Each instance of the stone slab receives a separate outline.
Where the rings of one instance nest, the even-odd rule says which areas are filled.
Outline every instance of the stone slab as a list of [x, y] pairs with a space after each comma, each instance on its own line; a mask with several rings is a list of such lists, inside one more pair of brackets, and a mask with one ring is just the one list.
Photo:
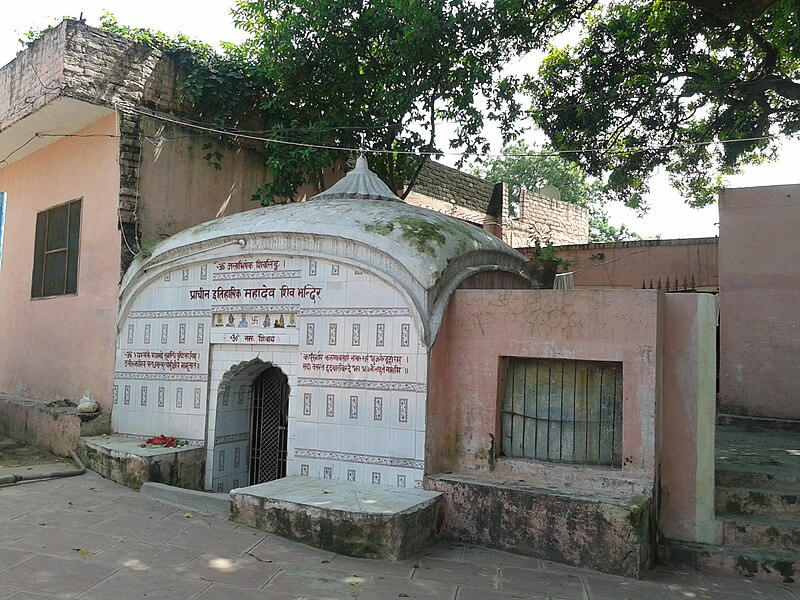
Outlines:
[[651, 501], [643, 495], [622, 499], [600, 494], [573, 493], [537, 487], [529, 483], [466, 475], [437, 474], [425, 477], [425, 488], [444, 492], [444, 536], [457, 542], [471, 543], [626, 577], [641, 578], [654, 559], [655, 546], [651, 537]]
[[111, 480], [136, 490], [140, 489], [145, 482], [150, 481], [188, 489], [199, 490], [203, 488], [205, 457], [205, 446], [191, 445], [179, 448], [166, 448], [158, 446], [139, 447], [142, 439], [116, 435], [104, 435], [81, 438], [78, 454], [88, 468]]
[[398, 560], [412, 555], [433, 544], [438, 538], [442, 521], [440, 493], [428, 490], [386, 487], [324, 479], [296, 476], [231, 491], [231, 520], [320, 548], [349, 556]]
[[145, 496], [188, 510], [218, 517], [224, 519], [228, 519], [230, 510], [230, 496], [226, 493], [217, 493], [187, 489], [161, 483], [147, 481], [141, 486], [140, 493]]

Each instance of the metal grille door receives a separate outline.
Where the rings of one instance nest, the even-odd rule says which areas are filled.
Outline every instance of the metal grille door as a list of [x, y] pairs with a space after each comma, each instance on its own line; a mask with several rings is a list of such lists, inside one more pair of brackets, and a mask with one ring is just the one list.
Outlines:
[[253, 485], [285, 477], [286, 473], [287, 444], [288, 396], [288, 384], [286, 376], [277, 368], [271, 367], [258, 376], [253, 384], [252, 425], [249, 484]]

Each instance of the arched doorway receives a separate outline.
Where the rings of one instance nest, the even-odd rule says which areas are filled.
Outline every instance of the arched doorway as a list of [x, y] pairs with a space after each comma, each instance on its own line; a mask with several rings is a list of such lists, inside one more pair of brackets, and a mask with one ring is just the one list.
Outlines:
[[252, 400], [249, 469], [249, 486], [281, 478], [286, 476], [287, 456], [287, 438], [289, 387], [286, 375], [277, 367], [271, 366], [256, 376], [252, 384]]

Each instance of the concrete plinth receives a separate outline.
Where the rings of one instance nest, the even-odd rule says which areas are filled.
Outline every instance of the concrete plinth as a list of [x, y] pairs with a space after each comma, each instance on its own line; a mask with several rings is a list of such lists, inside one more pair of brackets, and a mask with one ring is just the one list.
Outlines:
[[0, 434], [4, 435], [23, 443], [47, 448], [58, 455], [67, 456], [70, 450], [77, 450], [81, 436], [93, 436], [110, 432], [110, 413], [103, 411], [92, 413], [79, 413], [76, 406], [41, 401], [0, 394]]
[[443, 535], [451, 540], [482, 545], [626, 577], [641, 578], [651, 559], [654, 549], [650, 541], [650, 501], [643, 496], [621, 498], [601, 494], [575, 493], [539, 488], [527, 483], [463, 475], [436, 475], [425, 477], [425, 487], [443, 492], [445, 517]]
[[231, 491], [231, 520], [320, 548], [350, 556], [396, 560], [406, 558], [431, 545], [438, 539], [442, 521], [440, 493], [417, 489], [382, 487], [356, 483], [296, 476]]
[[147, 481], [157, 482], [188, 489], [201, 490], [203, 485], [205, 458], [205, 446], [187, 446], [179, 448], [166, 448], [159, 446], [138, 447], [142, 439], [114, 435], [81, 438], [78, 453], [88, 468], [113, 481], [137, 490]]

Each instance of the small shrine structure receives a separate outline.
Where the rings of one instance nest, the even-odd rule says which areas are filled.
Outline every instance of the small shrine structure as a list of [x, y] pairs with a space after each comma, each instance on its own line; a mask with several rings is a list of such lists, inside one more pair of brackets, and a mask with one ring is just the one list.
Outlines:
[[116, 366], [113, 387], [112, 427], [116, 433], [142, 437], [165, 433], [205, 447], [204, 489], [220, 492], [294, 475], [403, 487], [420, 487], [425, 472], [426, 416], [429, 356], [452, 292], [460, 287], [532, 288], [524, 257], [492, 235], [466, 222], [401, 201], [370, 169], [362, 156], [354, 169], [332, 187], [309, 201], [259, 208], [201, 224], [170, 237], [134, 260], [121, 285]]

